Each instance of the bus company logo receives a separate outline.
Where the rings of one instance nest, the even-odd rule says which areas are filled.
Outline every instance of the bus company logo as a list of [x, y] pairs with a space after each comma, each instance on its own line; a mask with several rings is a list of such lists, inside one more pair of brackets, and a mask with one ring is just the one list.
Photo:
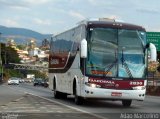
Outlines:
[[115, 82], [113, 81], [105, 80], [93, 79], [89, 79], [89, 82], [96, 83], [109, 84], [115, 84]]
[[144, 84], [143, 83], [142, 81], [130, 81], [130, 85], [136, 86], [140, 86]]

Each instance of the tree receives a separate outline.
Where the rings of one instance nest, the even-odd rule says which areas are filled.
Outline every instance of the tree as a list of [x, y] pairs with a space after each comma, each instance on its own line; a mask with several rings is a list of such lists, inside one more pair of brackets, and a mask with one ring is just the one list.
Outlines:
[[7, 46], [14, 47], [16, 46], [16, 44], [14, 40], [15, 39], [7, 39]]
[[12, 63], [20, 63], [20, 58], [19, 58], [16, 50], [10, 46], [6, 47], [6, 45], [2, 43], [0, 44], [1, 46], [1, 56], [2, 60], [3, 72], [3, 78], [4, 80], [9, 78], [10, 77], [14, 76], [18, 77], [22, 77], [24, 75], [22, 74], [17, 70], [14, 70], [12, 66], [11, 68], [9, 65], [9, 69], [6, 68], [7, 64]]
[[49, 50], [50, 46], [50, 44], [48, 40], [49, 39], [44, 39], [42, 42], [42, 44], [41, 49], [45, 50]]
[[148, 73], [151, 78], [152, 75], [153, 79], [157, 73], [158, 69], [159, 70], [158, 66], [159, 68], [159, 62], [155, 61], [149, 61], [148, 64]]
[[[20, 59], [17, 52], [14, 48], [10, 47], [6, 47], [5, 54], [6, 54], [5, 58], [7, 59], [5, 59], [7, 64], [10, 63], [20, 63]], [[3, 60], [3, 62], [4, 62], [4, 61]]]
[[24, 45], [17, 45], [17, 48], [21, 50], [25, 50], [26, 46]]
[[148, 71], [151, 72], [156, 72], [159, 65], [159, 62], [153, 61], [149, 61], [148, 64]]

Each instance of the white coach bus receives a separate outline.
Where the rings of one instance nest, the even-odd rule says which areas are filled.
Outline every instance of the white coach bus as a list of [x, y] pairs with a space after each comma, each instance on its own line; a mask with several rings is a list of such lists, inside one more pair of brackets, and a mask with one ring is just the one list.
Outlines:
[[129, 107], [133, 100], [139, 100], [143, 101], [145, 97], [147, 81], [147, 47], [149, 47], [151, 51], [151, 60], [156, 60], [156, 50], [155, 46], [151, 43], [147, 46], [146, 39], [146, 32], [144, 28], [140, 26], [135, 25], [122, 22], [117, 22], [114, 20], [108, 20], [99, 19], [95, 20], [82, 21], [79, 25], [69, 30], [54, 36], [50, 43], [49, 70], [49, 86], [54, 92], [54, 98], [65, 98], [69, 95], [74, 95], [76, 104], [82, 104], [85, 99], [101, 99], [118, 100], [122, 101], [123, 106]]

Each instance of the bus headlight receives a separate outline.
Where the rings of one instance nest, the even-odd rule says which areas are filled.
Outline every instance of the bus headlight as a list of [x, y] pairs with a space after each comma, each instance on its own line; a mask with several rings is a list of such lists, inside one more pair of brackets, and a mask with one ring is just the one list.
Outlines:
[[95, 88], [100, 88], [102, 86], [92, 83], [88, 83], [86, 82], [85, 84], [90, 87]]
[[137, 87], [132, 87], [133, 90], [143, 90], [147, 88], [144, 86], [135, 86]]
[[91, 84], [90, 86], [93, 88], [97, 87], [96, 86], [96, 84]]

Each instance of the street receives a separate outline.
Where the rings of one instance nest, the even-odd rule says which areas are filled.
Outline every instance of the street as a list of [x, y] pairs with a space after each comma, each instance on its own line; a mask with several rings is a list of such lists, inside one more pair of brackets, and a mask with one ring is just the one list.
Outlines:
[[[154, 118], [160, 118], [160, 97], [150, 96], [146, 96], [146, 97], [145, 101], [133, 101], [133, 104], [128, 108], [124, 108], [121, 103], [120, 101], [116, 101], [96, 100], [87, 100], [84, 105], [79, 106], [75, 105], [74, 101], [72, 97], [67, 97], [69, 98], [65, 100], [61, 99], [54, 99], [52, 92], [50, 89], [42, 87], [39, 86], [35, 87], [31, 84], [26, 83], [18, 85], [8, 85], [6, 84], [0, 85], [0, 112], [2, 113], [1, 117], [6, 117], [6, 115], [11, 114], [15, 116], [16, 116], [17, 113], [20, 118], [20, 119], [31, 118], [35, 119], [36, 118], [41, 118], [39, 119], [48, 118], [46, 119], [53, 118], [53, 117], [59, 119], [64, 118], [77, 119], [81, 118], [82, 119], [103, 119], [109, 119], [128, 118], [132, 118], [136, 117], [134, 118], [147, 118], [151, 116], [154, 116]], [[133, 115], [133, 114], [137, 114], [138, 115]]]

